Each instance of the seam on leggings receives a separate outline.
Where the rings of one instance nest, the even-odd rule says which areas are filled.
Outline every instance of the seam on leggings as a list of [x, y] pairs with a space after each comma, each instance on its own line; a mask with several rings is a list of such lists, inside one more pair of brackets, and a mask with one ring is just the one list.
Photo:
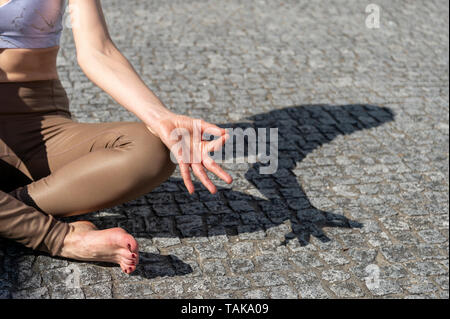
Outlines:
[[[49, 158], [59, 156], [64, 154], [70, 151], [84, 143], [101, 135], [111, 129], [106, 129], [106, 130], [99, 133], [80, 142], [73, 146], [72, 146], [68, 149], [56, 154], [47, 155], [39, 156], [34, 156], [27, 160], [30, 160], [38, 158]], [[119, 131], [115, 130], [111, 131], [109, 131], [121, 135], [119, 138], [122, 136], [126, 136], [126, 135]], [[117, 147], [113, 147], [109, 149], [112, 149]], [[128, 142], [131, 143], [133, 143], [133, 141]], [[107, 149], [109, 148], [104, 148]]]

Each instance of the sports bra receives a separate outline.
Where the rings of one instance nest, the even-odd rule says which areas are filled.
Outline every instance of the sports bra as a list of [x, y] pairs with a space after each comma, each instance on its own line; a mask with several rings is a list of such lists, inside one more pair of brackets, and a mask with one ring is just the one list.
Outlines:
[[63, 27], [62, 22], [65, 9], [65, 0], [11, 0], [0, 6], [0, 48], [46, 48], [59, 45], [61, 34]]

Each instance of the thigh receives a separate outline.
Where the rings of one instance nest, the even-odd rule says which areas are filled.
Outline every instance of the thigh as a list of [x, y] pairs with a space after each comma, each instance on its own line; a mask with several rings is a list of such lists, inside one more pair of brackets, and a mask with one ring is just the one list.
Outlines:
[[[34, 181], [48, 175], [69, 163], [91, 152], [102, 149], [115, 147], [120, 144], [127, 143], [126, 138], [129, 137], [124, 132], [128, 132], [130, 127], [141, 126], [143, 122], [113, 122], [91, 123], [81, 123], [67, 117], [54, 115], [32, 120], [22, 121], [21, 125], [17, 122], [7, 135], [16, 149], [19, 158], [23, 161]], [[21, 127], [21, 129], [14, 132], [14, 127]], [[39, 126], [34, 122], [39, 121]]]
[[143, 125], [143, 122], [112, 122], [90, 123], [81, 123], [66, 119], [58, 123], [59, 127], [57, 134], [54, 130], [54, 119], [49, 119], [43, 122], [43, 128], [42, 133], [44, 137], [46, 153], [45, 155], [33, 156], [28, 162], [29, 167], [38, 164], [41, 160], [47, 163], [50, 172], [53, 172], [71, 162], [80, 158], [89, 153], [124, 145], [132, 142], [135, 137], [130, 135], [131, 128]]

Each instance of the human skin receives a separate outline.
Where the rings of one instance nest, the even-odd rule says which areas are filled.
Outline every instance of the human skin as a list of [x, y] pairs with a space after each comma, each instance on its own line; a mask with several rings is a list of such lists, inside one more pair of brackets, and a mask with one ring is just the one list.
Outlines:
[[[225, 130], [213, 124], [170, 111], [163, 103], [145, 84], [133, 67], [113, 42], [108, 31], [101, 5], [100, 0], [69, 0], [69, 8], [71, 8], [71, 22], [78, 64], [88, 78], [121, 105], [134, 114], [145, 123], [150, 133], [158, 137], [171, 150], [178, 140], [172, 140], [170, 134], [176, 129], [183, 129], [190, 134], [189, 144], [190, 158], [194, 155], [201, 160], [194, 162], [188, 161], [180, 154], [175, 154], [185, 186], [190, 194], [195, 191], [191, 176], [191, 171], [211, 193], [216, 193], [217, 189], [205, 172], [210, 171], [228, 184], [232, 182], [231, 176], [209, 157], [208, 152], [219, 149], [229, 136]], [[134, 271], [138, 261], [138, 243], [121, 229], [98, 230], [88, 222], [73, 222], [74, 230], [66, 238], [62, 256], [80, 260], [97, 260], [102, 253], [101, 260], [119, 263], [126, 274]], [[56, 63], [59, 46], [45, 49], [0, 49], [0, 82], [11, 82], [45, 80], [58, 78]], [[219, 137], [213, 141], [194, 140], [194, 132], [196, 128], [200, 129], [201, 137], [205, 132]], [[83, 241], [98, 244], [80, 245]], [[0, 5], [5, 4], [9, 0], [0, 0]], [[124, 249], [131, 243], [132, 249]], [[120, 261], [129, 259], [129, 264]]]
[[[78, 64], [89, 79], [101, 88], [121, 105], [134, 114], [144, 122], [152, 133], [160, 137], [163, 142], [170, 148], [176, 142], [170, 140], [169, 134], [176, 128], [182, 128], [193, 132], [195, 119], [182, 115], [175, 114], [168, 109], [146, 85], [128, 61], [115, 46], [109, 34], [99, 0], [70, 0], [69, 4], [73, 9], [71, 14], [74, 38], [76, 46]], [[205, 169], [209, 170], [227, 183], [232, 183], [232, 177], [213, 161], [209, 160], [206, 152], [202, 152], [202, 161], [198, 163], [184, 163], [178, 155], [177, 158], [184, 183], [191, 194], [195, 191], [190, 174], [190, 169], [211, 193], [216, 193], [217, 189], [206, 174]], [[224, 143], [227, 137], [226, 130], [213, 124], [202, 121], [202, 131], [220, 136], [218, 141], [202, 142], [202, 149], [215, 147], [220, 143]]]
[[[72, 28], [76, 47], [77, 60], [80, 67], [89, 79], [107, 93], [121, 105], [134, 114], [146, 124], [150, 132], [159, 137], [170, 149], [176, 141], [170, 140], [169, 135], [174, 128], [183, 128], [192, 132], [194, 128], [194, 120], [200, 121], [202, 132], [210, 133], [219, 136], [218, 140], [208, 142], [202, 141], [202, 150], [218, 148], [220, 143], [224, 143], [227, 137], [226, 130], [207, 122], [171, 112], [163, 103], [146, 85], [129, 62], [117, 48], [110, 37], [99, 0], [69, 0], [71, 11]], [[45, 80], [58, 78], [56, 63], [59, 46], [43, 49], [0, 49], [0, 82], [10, 82]], [[189, 193], [193, 194], [194, 188], [190, 173], [190, 169], [211, 193], [216, 193], [217, 189], [207, 176], [205, 170], [209, 170], [227, 183], [233, 182], [231, 176], [210, 159], [205, 150], [201, 155], [201, 163], [185, 163], [177, 156], [178, 162], [183, 179]], [[0, 5], [5, 4], [9, 0], [0, 0]]]

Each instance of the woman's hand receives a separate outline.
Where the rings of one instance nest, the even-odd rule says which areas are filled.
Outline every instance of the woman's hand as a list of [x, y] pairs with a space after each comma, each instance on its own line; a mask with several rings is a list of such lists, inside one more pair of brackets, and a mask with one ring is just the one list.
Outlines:
[[[194, 189], [190, 174], [190, 168], [211, 193], [218, 191], [206, 174], [205, 168], [213, 173], [228, 183], [232, 182], [231, 176], [209, 157], [208, 152], [220, 149], [227, 137], [225, 130], [209, 123], [170, 112], [151, 90], [147, 86], [134, 69], [132, 65], [118, 49], [110, 38], [100, 1], [68, 0], [73, 9], [71, 13], [73, 33], [77, 51], [77, 61], [88, 78], [107, 93], [116, 101], [143, 121], [151, 132], [159, 137], [172, 152], [180, 166], [181, 173], [188, 191], [192, 194]], [[176, 136], [176, 130], [181, 130], [183, 135], [181, 143], [189, 151], [182, 152], [177, 148], [179, 145]], [[209, 133], [220, 138], [213, 141], [202, 141], [202, 133]], [[171, 134], [175, 131], [175, 136]]]
[[[205, 168], [229, 184], [232, 182], [232, 177], [227, 173], [209, 156], [209, 152], [219, 151], [229, 137], [229, 135], [226, 130], [215, 125], [204, 121], [200, 119], [196, 119], [186, 116], [171, 113], [171, 115], [159, 120], [157, 124], [146, 125], [150, 132], [159, 137], [168, 148], [176, 159], [180, 167], [180, 171], [185, 185], [191, 195], [194, 191], [194, 187], [190, 173], [190, 169], [211, 193], [216, 193], [217, 189], [205, 172]], [[211, 141], [202, 140], [205, 133], [210, 135], [219, 136], [219, 138]]]

